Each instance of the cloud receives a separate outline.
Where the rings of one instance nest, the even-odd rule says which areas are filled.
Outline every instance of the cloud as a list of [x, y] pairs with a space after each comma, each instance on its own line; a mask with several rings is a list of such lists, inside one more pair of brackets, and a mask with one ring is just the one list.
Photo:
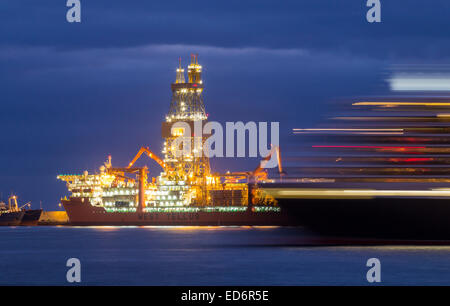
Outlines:
[[2, 1], [2, 13], [0, 32], [0, 46], [41, 46], [65, 49], [114, 48], [124, 48], [154, 45], [192, 45], [244, 49], [248, 48], [289, 49], [304, 49], [316, 51], [343, 51], [358, 55], [382, 58], [412, 59], [423, 58], [447, 58], [450, 50], [448, 16], [450, 5], [447, 0], [435, 0], [432, 4], [422, 0], [411, 0], [406, 3], [398, 1], [384, 1], [382, 8], [382, 23], [370, 24], [364, 19], [367, 8], [364, 1], [340, 1], [328, 0], [306, 1], [285, 1], [281, 3], [269, 0], [231, 1], [198, 1], [194, 3], [178, 0], [170, 2], [135, 0], [131, 6], [127, 2], [110, 0], [82, 1], [82, 24], [68, 24], [65, 19], [66, 8], [64, 2], [24, 0], [20, 1]]

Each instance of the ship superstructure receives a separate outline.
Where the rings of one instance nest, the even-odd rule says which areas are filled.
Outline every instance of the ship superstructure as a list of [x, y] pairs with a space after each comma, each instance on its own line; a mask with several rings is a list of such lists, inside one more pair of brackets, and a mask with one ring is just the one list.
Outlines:
[[450, 166], [450, 99], [443, 97], [421, 97], [400, 97], [380, 98], [373, 101], [359, 101], [346, 108], [316, 128], [297, 128], [293, 130], [303, 148], [289, 168], [289, 176], [284, 178], [283, 184], [267, 184], [261, 188], [275, 196], [279, 205], [297, 219], [299, 223], [314, 231], [331, 236], [412, 240], [431, 239], [450, 240]]

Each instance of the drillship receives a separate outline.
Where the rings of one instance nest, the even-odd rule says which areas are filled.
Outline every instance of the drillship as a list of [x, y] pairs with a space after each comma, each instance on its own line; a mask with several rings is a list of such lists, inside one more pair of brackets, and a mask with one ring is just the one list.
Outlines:
[[293, 133], [300, 137], [303, 154], [290, 159], [294, 164], [285, 166], [290, 177], [285, 177], [282, 184], [263, 184], [262, 189], [277, 199], [280, 207], [296, 218], [298, 222], [310, 229], [327, 237], [417, 240], [450, 240], [450, 126], [450, 100], [441, 98], [427, 98], [400, 99], [354, 102], [351, 111], [334, 117], [318, 128], [294, 129]]
[[[142, 147], [127, 167], [120, 168], [112, 167], [111, 156], [100, 168], [98, 173], [90, 174], [86, 171], [80, 175], [59, 175], [58, 179], [65, 181], [71, 196], [61, 200], [72, 225], [275, 225], [290, 224], [287, 215], [282, 212], [273, 198], [261, 192], [257, 187], [258, 183], [269, 179], [263, 165], [250, 172], [238, 172], [222, 174], [211, 173], [209, 159], [203, 154], [197, 154], [203, 148], [208, 135], [195, 135], [195, 125], [199, 123], [202, 128], [207, 120], [203, 98], [202, 66], [198, 62], [198, 55], [191, 55], [191, 61], [187, 72], [188, 78], [186, 82], [184, 70], [180, 64], [176, 71], [176, 81], [171, 85], [172, 97], [169, 112], [162, 124], [163, 150], [164, 158], [159, 157], [147, 147]], [[139, 168], [133, 165], [140, 158], [143, 153], [160, 165], [162, 171], [159, 176], [149, 181], [147, 167]], [[189, 149], [184, 148], [183, 154], [176, 154], [180, 149], [177, 139], [180, 135], [185, 141], [181, 144], [190, 143]], [[279, 155], [279, 150], [275, 147], [270, 153]], [[281, 162], [279, 168], [281, 172]]]

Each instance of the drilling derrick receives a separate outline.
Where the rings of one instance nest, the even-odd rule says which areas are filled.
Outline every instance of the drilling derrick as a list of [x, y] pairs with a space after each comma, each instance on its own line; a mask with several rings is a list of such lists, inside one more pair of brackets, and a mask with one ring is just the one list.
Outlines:
[[[171, 83], [172, 94], [172, 98], [169, 111], [162, 125], [162, 136], [165, 140], [163, 152], [164, 156], [165, 170], [161, 177], [164, 180], [178, 184], [182, 182], [191, 187], [193, 194], [188, 202], [197, 205], [205, 205], [207, 202], [207, 193], [206, 188], [207, 180], [210, 174], [209, 159], [203, 151], [203, 146], [206, 140], [209, 135], [202, 135], [201, 131], [206, 122], [207, 118], [203, 101], [203, 86], [201, 76], [202, 66], [198, 64], [198, 55], [191, 55], [191, 62], [188, 67], [188, 82], [185, 81], [184, 70], [181, 66], [181, 59], [177, 71], [175, 83]], [[183, 141], [179, 142], [181, 136]]]

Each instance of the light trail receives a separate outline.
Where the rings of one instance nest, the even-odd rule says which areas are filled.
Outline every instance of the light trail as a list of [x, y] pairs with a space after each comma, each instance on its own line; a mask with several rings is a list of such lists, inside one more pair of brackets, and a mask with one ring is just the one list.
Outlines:
[[313, 189], [296, 189], [282, 188], [274, 189], [269, 188], [263, 190], [276, 198], [323, 198], [346, 199], [358, 198], [359, 199], [363, 198], [384, 197], [450, 197], [450, 189], [415, 190], [385, 190], [363, 189], [325, 189], [321, 188]]

